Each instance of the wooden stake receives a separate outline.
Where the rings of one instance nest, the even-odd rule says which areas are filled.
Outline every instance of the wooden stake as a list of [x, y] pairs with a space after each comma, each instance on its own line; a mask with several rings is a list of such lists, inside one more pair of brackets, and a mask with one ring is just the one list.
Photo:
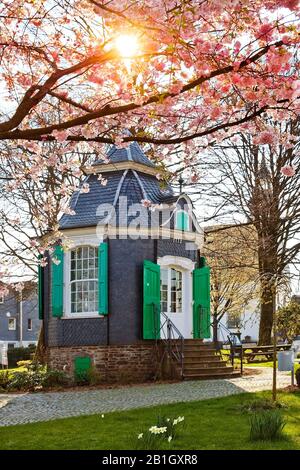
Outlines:
[[273, 301], [273, 375], [272, 394], [272, 398], [274, 402], [276, 401], [277, 397], [277, 346], [277, 324], [276, 303], [276, 294], [274, 294]]

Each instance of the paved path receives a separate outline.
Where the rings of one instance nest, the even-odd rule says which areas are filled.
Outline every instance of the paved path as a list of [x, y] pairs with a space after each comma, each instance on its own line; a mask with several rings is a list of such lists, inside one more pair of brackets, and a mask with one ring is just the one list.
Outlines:
[[[6, 395], [0, 395], [0, 426], [4, 426], [50, 420], [59, 418], [100, 413], [138, 408], [170, 403], [193, 401], [230, 395], [246, 392], [250, 392], [271, 389], [272, 373], [271, 368], [262, 368], [261, 373], [256, 375], [224, 380], [190, 381], [168, 384], [141, 386], [124, 387], [117, 389], [104, 389], [62, 392]], [[290, 377], [285, 373], [278, 373], [278, 387], [283, 387], [290, 384]]]

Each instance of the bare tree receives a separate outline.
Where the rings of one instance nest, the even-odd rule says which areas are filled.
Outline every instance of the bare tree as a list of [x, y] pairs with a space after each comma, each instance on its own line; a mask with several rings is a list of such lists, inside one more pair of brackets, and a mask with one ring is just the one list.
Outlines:
[[226, 314], [239, 321], [243, 312], [252, 300], [258, 298], [258, 269], [256, 247], [256, 235], [254, 227], [248, 224], [234, 225], [225, 225], [210, 226], [205, 229], [205, 235], [204, 254], [211, 269], [211, 310], [213, 329], [213, 336], [214, 342], [218, 342], [218, 330], [223, 318]]
[[[9, 266], [14, 275], [22, 278], [35, 276], [39, 253], [42, 253], [42, 248], [37, 240], [48, 231], [54, 233], [58, 233], [58, 221], [61, 214], [69, 209], [69, 196], [78, 186], [83, 174], [80, 169], [91, 159], [91, 154], [80, 152], [71, 154], [66, 151], [64, 146], [56, 143], [44, 143], [42, 154], [36, 155], [34, 151], [30, 151], [20, 145], [10, 145], [2, 144], [0, 156], [0, 250], [1, 264]], [[75, 176], [73, 170], [75, 163], [80, 168]], [[21, 173], [22, 178], [18, 179]], [[24, 173], [28, 176], [23, 177]]]
[[[299, 239], [300, 217], [300, 194], [299, 190], [300, 174], [299, 136], [300, 132], [300, 120], [278, 123], [269, 119], [262, 122], [266, 129], [271, 127], [277, 132], [278, 140], [262, 145], [257, 145], [254, 138], [246, 133], [237, 133], [222, 144], [211, 147], [209, 155], [203, 156], [202, 161], [193, 168], [193, 172], [200, 171], [202, 175], [201, 184], [194, 185], [193, 196], [201, 200], [203, 205], [209, 205], [213, 211], [211, 217], [220, 221], [243, 222], [251, 224], [255, 227], [257, 236], [257, 254], [260, 285], [261, 315], [259, 337], [259, 344], [270, 344], [276, 293], [281, 284], [285, 283], [291, 263], [297, 268], [300, 245]], [[294, 175], [290, 177], [284, 175], [281, 169], [287, 165], [294, 170]], [[289, 145], [292, 139], [295, 145]], [[286, 143], [289, 135], [289, 144]]]

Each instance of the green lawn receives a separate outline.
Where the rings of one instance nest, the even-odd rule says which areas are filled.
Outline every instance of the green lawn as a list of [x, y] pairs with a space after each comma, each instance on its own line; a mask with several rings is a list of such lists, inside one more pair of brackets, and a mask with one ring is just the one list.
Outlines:
[[300, 393], [279, 393], [279, 399], [287, 404], [289, 408], [281, 410], [287, 420], [285, 431], [287, 437], [283, 440], [271, 443], [264, 442], [256, 443], [249, 442], [249, 413], [244, 411], [241, 406], [259, 397], [271, 396], [269, 392], [256, 394], [243, 394], [229, 397], [196, 402], [175, 404], [157, 407], [120, 412], [108, 413], [102, 418], [98, 415], [71, 418], [32, 424], [4, 427], [0, 428], [0, 449], [115, 449], [133, 449], [137, 434], [146, 430], [155, 423], [158, 415], [176, 417], [180, 415], [185, 417], [184, 425], [181, 429], [179, 435], [171, 444], [165, 443], [165, 449], [266, 449], [300, 449]]
[[[265, 361], [260, 361], [256, 362], [252, 362], [245, 364], [245, 366], [252, 367], [273, 367], [273, 362], [271, 361], [263, 362]], [[294, 366], [297, 367], [297, 365]]]

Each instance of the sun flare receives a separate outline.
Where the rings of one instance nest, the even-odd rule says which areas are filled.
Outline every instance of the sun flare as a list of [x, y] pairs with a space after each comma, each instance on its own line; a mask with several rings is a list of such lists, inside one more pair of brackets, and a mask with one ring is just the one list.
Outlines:
[[138, 50], [138, 40], [136, 36], [132, 35], [122, 34], [116, 38], [115, 43], [117, 49], [122, 57], [127, 58], [133, 57], [137, 52]]

